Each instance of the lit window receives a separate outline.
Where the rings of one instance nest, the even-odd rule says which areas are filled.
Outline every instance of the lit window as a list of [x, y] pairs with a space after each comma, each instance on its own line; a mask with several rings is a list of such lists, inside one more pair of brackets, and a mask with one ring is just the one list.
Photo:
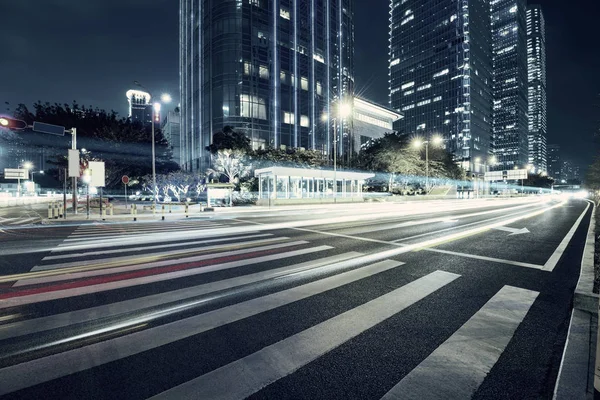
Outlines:
[[417, 91], [421, 91], [432, 87], [431, 83], [428, 84], [426, 84], [418, 87], [417, 90]]
[[405, 111], [413, 108], [416, 106], [413, 104], [409, 104], [411, 105], [404, 106], [402, 109], [402, 111]]
[[414, 93], [414, 90], [409, 90], [405, 92], [404, 91], [404, 96], [406, 96]]
[[399, 58], [395, 58], [397, 59], [392, 60], [390, 64], [390, 66], [394, 66], [399, 64], [400, 63], [400, 59]]
[[284, 18], [285, 19], [290, 20], [290, 11], [286, 9], [282, 8], [280, 8], [280, 17]]
[[284, 117], [283, 121], [286, 125], [287, 124], [293, 125], [295, 122], [294, 114], [289, 112], [284, 112]]
[[314, 60], [315, 60], [321, 63], [325, 63], [325, 60], [323, 56], [319, 53], [314, 53], [313, 56]]
[[309, 127], [310, 125], [310, 121], [309, 117], [305, 115], [301, 115], [300, 124], [303, 127]]
[[450, 22], [452, 22], [457, 19], [457, 15], [455, 14], [453, 14], [450, 18]]
[[436, 102], [441, 100], [442, 98], [441, 96], [437, 96], [433, 98], [433, 102]]
[[417, 103], [417, 106], [420, 106], [425, 105], [431, 103], [431, 99], [428, 99], [421, 101]]
[[439, 72], [434, 74], [433, 77], [436, 78], [441, 76], [446, 75], [449, 73], [449, 69], [445, 69]]
[[305, 77], [301, 77], [301, 89], [304, 90], [308, 90], [308, 79]]
[[259, 68], [259, 77], [264, 79], [268, 79], [269, 77], [269, 72], [268, 67], [264, 65], [260, 65]]
[[317, 95], [322, 95], [322, 84], [319, 82], [317, 82], [316, 85], [316, 89]]
[[414, 14], [411, 14], [411, 15], [402, 20], [400, 25], [403, 25], [414, 19]]
[[280, 78], [281, 82], [285, 83], [286, 81], [286, 72], [282, 70], [280, 72]]
[[413, 86], [414, 86], [415, 82], [413, 81], [414, 82], [409, 82], [402, 85], [401, 88], [403, 90], [404, 90]]
[[241, 117], [262, 119], [264, 120], [267, 118], [266, 113], [266, 107], [264, 99], [258, 97], [245, 94], [240, 94], [240, 101]]
[[253, 71], [252, 65], [248, 62], [244, 62], [244, 74], [247, 75], [251, 75]]

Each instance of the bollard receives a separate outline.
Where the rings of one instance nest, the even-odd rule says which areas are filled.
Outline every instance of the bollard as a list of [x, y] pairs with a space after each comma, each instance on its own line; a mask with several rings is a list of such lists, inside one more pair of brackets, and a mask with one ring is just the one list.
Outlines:
[[52, 203], [48, 203], [48, 219], [52, 219], [53, 217], [53, 207]]
[[188, 210], [189, 206], [187, 202], [185, 205], [185, 216], [187, 219], [189, 215], [188, 214]]
[[55, 202], [54, 205], [54, 219], [58, 219], [59, 210], [58, 207], [59, 206], [58, 202]]
[[169, 204], [168, 207], [168, 212], [171, 213], [172, 212], [171, 208], [171, 204]]
[[165, 218], [165, 207], [163, 203], [162, 207], [162, 211], [161, 209], [162, 215], [162, 219], [164, 222]]
[[136, 204], [132, 204], [131, 207], [131, 214], [133, 218], [133, 221], [137, 221], [137, 213]]
[[153, 203], [151, 207], [151, 208], [153, 215], [154, 215], [156, 211], [156, 207]]
[[62, 202], [58, 202], [58, 215], [61, 219], [63, 216], [63, 212], [64, 208]]
[[110, 204], [110, 216], [113, 216], [114, 214], [114, 204]]
[[103, 221], [107, 220], [106, 219], [106, 209], [104, 206], [102, 209], [101, 216]]

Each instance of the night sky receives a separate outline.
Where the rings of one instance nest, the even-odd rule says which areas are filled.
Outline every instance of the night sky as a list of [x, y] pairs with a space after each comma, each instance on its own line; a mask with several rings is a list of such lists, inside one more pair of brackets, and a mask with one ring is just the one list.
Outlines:
[[[76, 100], [81, 104], [113, 109], [123, 115], [127, 112], [125, 93], [135, 79], [156, 93], [169, 92], [176, 98], [178, 93], [178, 0], [19, 0], [4, 1], [0, 10], [0, 75], [2, 82], [0, 93], [1, 113], [13, 108], [19, 103], [31, 104], [35, 101], [66, 102]], [[600, 128], [600, 49], [597, 18], [600, 14], [600, 0], [538, 0], [545, 13], [547, 29], [548, 111], [548, 142], [561, 144], [564, 156], [583, 166], [591, 162], [596, 150], [593, 134]], [[357, 92], [373, 100], [387, 104], [387, 90], [388, 0], [355, 0], [355, 72]]]

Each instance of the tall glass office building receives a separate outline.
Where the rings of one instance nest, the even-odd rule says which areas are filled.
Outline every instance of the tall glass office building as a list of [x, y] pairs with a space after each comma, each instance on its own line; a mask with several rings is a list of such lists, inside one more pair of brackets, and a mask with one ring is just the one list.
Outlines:
[[456, 159], [466, 171], [483, 172], [490, 149], [492, 114], [492, 60], [491, 47], [490, 4], [488, 0], [390, 0], [389, 84], [390, 108], [404, 113], [404, 118], [397, 123], [397, 129], [427, 137], [437, 133], [444, 137], [446, 147], [454, 153]]
[[526, 168], [528, 161], [528, 128], [527, 69], [526, 26], [525, 21], [526, 9], [525, 0], [491, 0], [492, 16], [493, 64], [494, 75], [493, 110], [493, 150], [498, 163], [493, 169], [502, 170], [517, 168]]
[[353, 61], [354, 45], [353, 0], [180, 0], [180, 64], [182, 165], [186, 170], [203, 170], [210, 163], [205, 147], [210, 144], [213, 134], [228, 125], [245, 134], [252, 140], [253, 146], [287, 146], [321, 150], [330, 154], [333, 142], [333, 127], [339, 128], [342, 140], [337, 141], [341, 156], [352, 147], [346, 124], [336, 121], [335, 105], [353, 94]]
[[528, 90], [528, 100], [529, 104], [528, 121], [529, 139], [528, 143], [529, 163], [535, 167], [536, 172], [547, 172], [547, 129], [546, 76], [545, 21], [540, 5], [530, 5], [527, 9], [526, 17], [527, 33]]

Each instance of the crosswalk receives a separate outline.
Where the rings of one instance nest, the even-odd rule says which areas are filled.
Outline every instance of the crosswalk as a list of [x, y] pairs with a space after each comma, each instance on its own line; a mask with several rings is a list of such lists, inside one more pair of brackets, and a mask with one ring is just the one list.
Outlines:
[[41, 222], [41, 217], [37, 216], [34, 217], [27, 216], [23, 217], [0, 217], [0, 227], [4, 226], [6, 227], [10, 227], [27, 226], [35, 224]]
[[[412, 309], [423, 307], [430, 310], [432, 302], [449, 296], [449, 290], [465, 290], [462, 275], [438, 269], [404, 275], [407, 264], [392, 257], [383, 259], [357, 251], [348, 251], [271, 231], [262, 231], [215, 220], [136, 225], [98, 224], [80, 226], [28, 272], [0, 277], [0, 369], [0, 394], [22, 398], [88, 398], [227, 399], [280, 398], [264, 391], [277, 387], [291, 387], [298, 374], [317, 365], [322, 360], [336, 358], [366, 334], [397, 348], [407, 340], [407, 332], [396, 329], [406, 323]], [[490, 373], [537, 298], [538, 292], [506, 285], [498, 287], [473, 314], [462, 318], [460, 326], [436, 345], [403, 375], [383, 372], [385, 384], [369, 398], [397, 399], [414, 398], [470, 398]], [[433, 308], [431, 319], [449, 311]], [[378, 339], [384, 327], [395, 332]], [[287, 398], [311, 398], [296, 392]], [[351, 395], [322, 398], [366, 398]], [[376, 352], [369, 357], [388, 357]]]

